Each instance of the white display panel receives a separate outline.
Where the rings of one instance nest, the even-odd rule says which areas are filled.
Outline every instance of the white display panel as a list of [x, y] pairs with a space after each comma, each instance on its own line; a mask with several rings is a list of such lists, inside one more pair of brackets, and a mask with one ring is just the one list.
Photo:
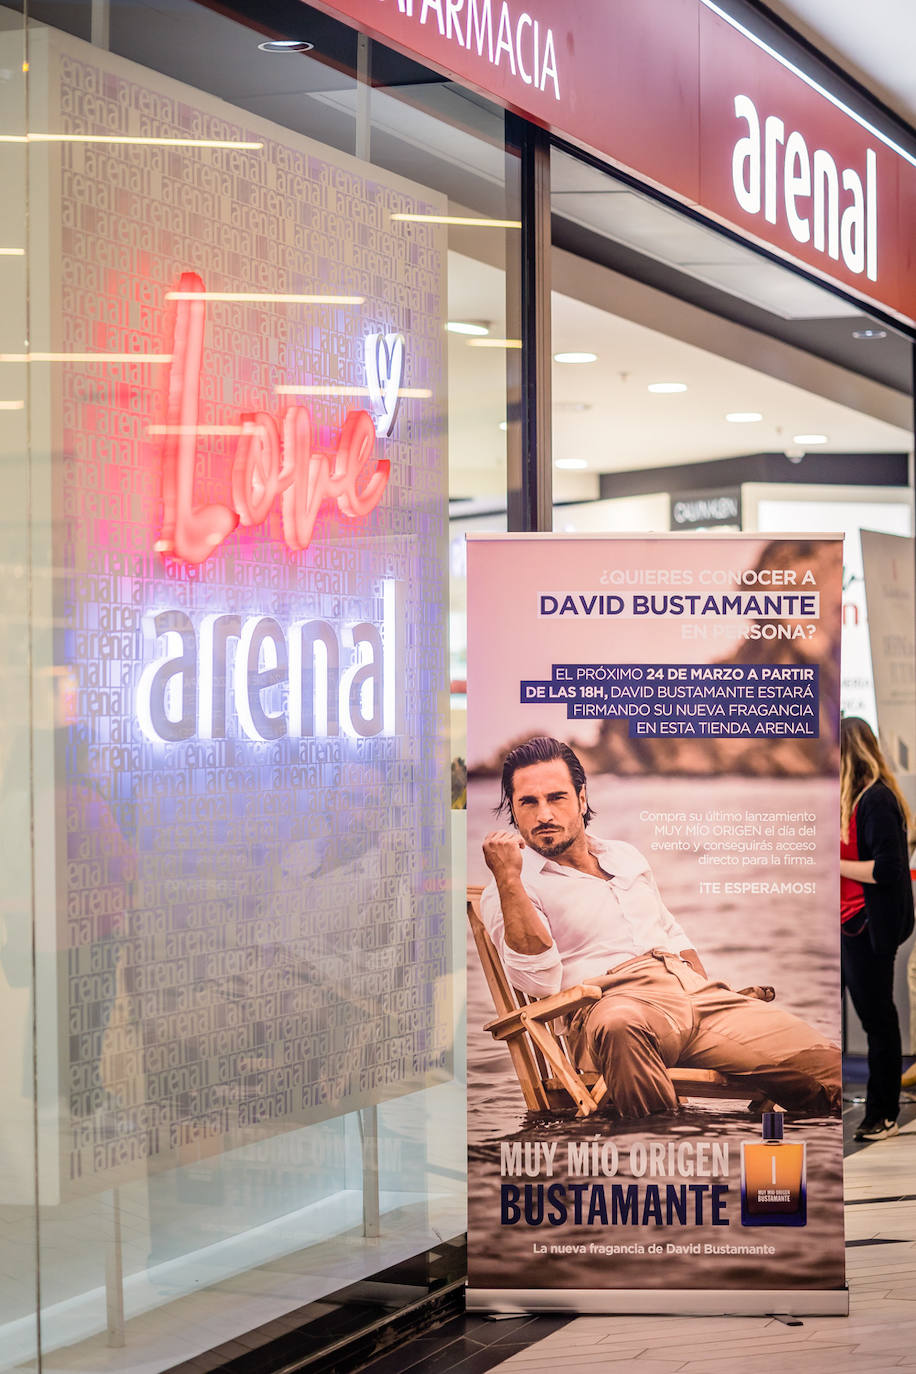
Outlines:
[[868, 629], [860, 530], [869, 529], [891, 534], [910, 535], [912, 531], [912, 513], [909, 501], [782, 499], [759, 499], [757, 507], [757, 527], [760, 531], [845, 532], [842, 646], [841, 707], [844, 714], [863, 716], [877, 729], [875, 694]]
[[383, 1101], [448, 1077], [451, 1071], [444, 415], [445, 240], [441, 226], [396, 223], [395, 212], [441, 213], [444, 198], [64, 35], [37, 29], [32, 52], [35, 127], [102, 138], [35, 146], [32, 171], [35, 276], [32, 366], [38, 534], [49, 542], [34, 636], [35, 662], [57, 682], [58, 718], [35, 742], [40, 1138], [45, 1200], [87, 1191]]

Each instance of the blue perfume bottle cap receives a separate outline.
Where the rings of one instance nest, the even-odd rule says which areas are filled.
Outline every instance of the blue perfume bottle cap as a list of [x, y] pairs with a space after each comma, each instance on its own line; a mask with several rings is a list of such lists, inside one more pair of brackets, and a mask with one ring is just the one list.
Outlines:
[[763, 1138], [767, 1140], [779, 1140], [783, 1139], [784, 1119], [784, 1112], [769, 1111], [762, 1114], [762, 1130]]

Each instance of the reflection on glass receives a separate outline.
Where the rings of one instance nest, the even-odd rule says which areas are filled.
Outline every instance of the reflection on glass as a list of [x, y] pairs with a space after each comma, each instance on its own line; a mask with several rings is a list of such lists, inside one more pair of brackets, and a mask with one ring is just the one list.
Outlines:
[[[0, 624], [3, 628], [3, 651], [0, 678], [0, 825], [3, 837], [3, 883], [0, 892], [0, 1017], [3, 1051], [0, 1055], [0, 1314], [0, 1369], [33, 1374], [38, 1369], [37, 1290], [37, 1213], [35, 1151], [34, 1012], [34, 873], [30, 840], [32, 826], [30, 732], [41, 699], [49, 715], [53, 689], [46, 675], [36, 682], [35, 703], [31, 701], [30, 653], [32, 636], [30, 609], [36, 591], [30, 568], [28, 518], [31, 482], [26, 382], [23, 373], [6, 370], [0, 379], [0, 502], [3, 515], [3, 575], [0, 579]], [[0, 146], [0, 176], [4, 190], [0, 208], [0, 351], [20, 351], [28, 335], [27, 174], [25, 145], [13, 143]], [[21, 70], [24, 42], [22, 15], [4, 8], [0, 12], [0, 133], [25, 134], [26, 82]]]
[[[473, 272], [487, 273], [486, 317], [505, 334], [502, 265], [468, 256], [466, 300], [451, 300], [452, 233], [450, 197], [476, 221], [503, 213], [501, 116], [484, 140], [456, 126], [454, 139], [500, 173], [482, 191], [444, 155], [452, 125], [427, 107], [423, 146], [381, 134], [359, 161], [352, 156], [356, 84], [338, 59], [347, 32], [315, 15], [329, 42], [294, 58], [304, 86], [291, 112], [278, 71], [241, 107], [254, 31], [190, 3], [175, 11], [188, 42], [175, 45], [172, 22], [113, 5], [110, 51], [39, 23], [30, 32], [30, 78], [48, 95], [38, 131], [8, 124], [0, 158], [30, 163], [30, 222], [0, 224], [8, 271], [31, 271], [32, 320], [14, 315], [0, 331], [0, 356], [18, 383], [0, 402], [2, 425], [31, 426], [31, 481], [26, 481], [24, 432], [9, 506], [13, 574], [4, 588], [9, 662], [36, 665], [9, 688], [2, 798], [14, 839], [0, 965], [8, 991], [4, 1204], [20, 1210], [19, 1285], [0, 1315], [0, 1361], [35, 1356], [34, 1176], [41, 1186], [42, 1353], [89, 1367], [164, 1369], [462, 1232], [465, 1222], [462, 1084], [455, 1078], [464, 926], [460, 885], [452, 882], [444, 542], [452, 396], [505, 417], [505, 388], [491, 362], [448, 391], [446, 323], [460, 304], [483, 314]], [[386, 123], [411, 95], [402, 85], [396, 100], [372, 89]]]

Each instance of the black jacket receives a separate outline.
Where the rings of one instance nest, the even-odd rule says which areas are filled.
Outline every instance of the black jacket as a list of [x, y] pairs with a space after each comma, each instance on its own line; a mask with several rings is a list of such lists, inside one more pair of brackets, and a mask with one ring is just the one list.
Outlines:
[[914, 899], [909, 867], [908, 841], [902, 816], [894, 793], [882, 782], [877, 780], [862, 794], [856, 808], [857, 849], [860, 860], [874, 859], [874, 883], [864, 883], [865, 907], [868, 918], [868, 932], [871, 945], [877, 954], [888, 956], [912, 933], [914, 926]]

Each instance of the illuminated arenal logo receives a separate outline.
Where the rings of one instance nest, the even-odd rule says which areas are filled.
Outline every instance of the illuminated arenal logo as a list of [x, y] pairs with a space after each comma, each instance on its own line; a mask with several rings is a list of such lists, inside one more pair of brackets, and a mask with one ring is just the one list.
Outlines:
[[196, 623], [180, 608], [148, 612], [143, 618], [144, 637], [158, 655], [146, 664], [139, 678], [135, 701], [137, 718], [145, 734], [155, 742], [176, 743], [195, 737], [212, 741], [236, 736], [258, 742], [340, 735], [367, 738], [395, 733], [396, 584], [388, 578], [381, 585], [381, 615], [378, 623], [368, 619], [340, 625], [325, 619], [297, 620], [285, 627], [276, 616], [209, 613]]
[[745, 123], [747, 132], [735, 143], [732, 158], [732, 185], [740, 209], [753, 216], [763, 211], [766, 222], [776, 225], [781, 213], [794, 239], [842, 263], [855, 275], [865, 273], [870, 281], [877, 281], [877, 157], [874, 149], [866, 149], [864, 175], [852, 168], [839, 169], [831, 153], [818, 147], [812, 154], [802, 133], [796, 130], [787, 135], [784, 120], [771, 113], [762, 123], [754, 102], [746, 95], [735, 96], [735, 115]]
[[406, 343], [400, 334], [370, 335], [365, 346], [368, 392], [377, 419], [360, 409], [347, 413], [333, 455], [316, 451], [309, 410], [299, 405], [289, 405], [278, 420], [267, 412], [242, 414], [231, 473], [232, 507], [219, 503], [197, 505], [194, 492], [206, 310], [203, 280], [195, 273], [183, 273], [179, 285], [162, 457], [163, 520], [156, 550], [195, 565], [206, 561], [238, 525], [257, 526], [265, 521], [278, 497], [281, 501], [284, 540], [294, 553], [309, 547], [319, 511], [325, 501], [333, 501], [346, 517], [366, 516], [379, 504], [390, 476], [390, 462], [375, 457], [375, 437], [389, 434], [396, 418]]

